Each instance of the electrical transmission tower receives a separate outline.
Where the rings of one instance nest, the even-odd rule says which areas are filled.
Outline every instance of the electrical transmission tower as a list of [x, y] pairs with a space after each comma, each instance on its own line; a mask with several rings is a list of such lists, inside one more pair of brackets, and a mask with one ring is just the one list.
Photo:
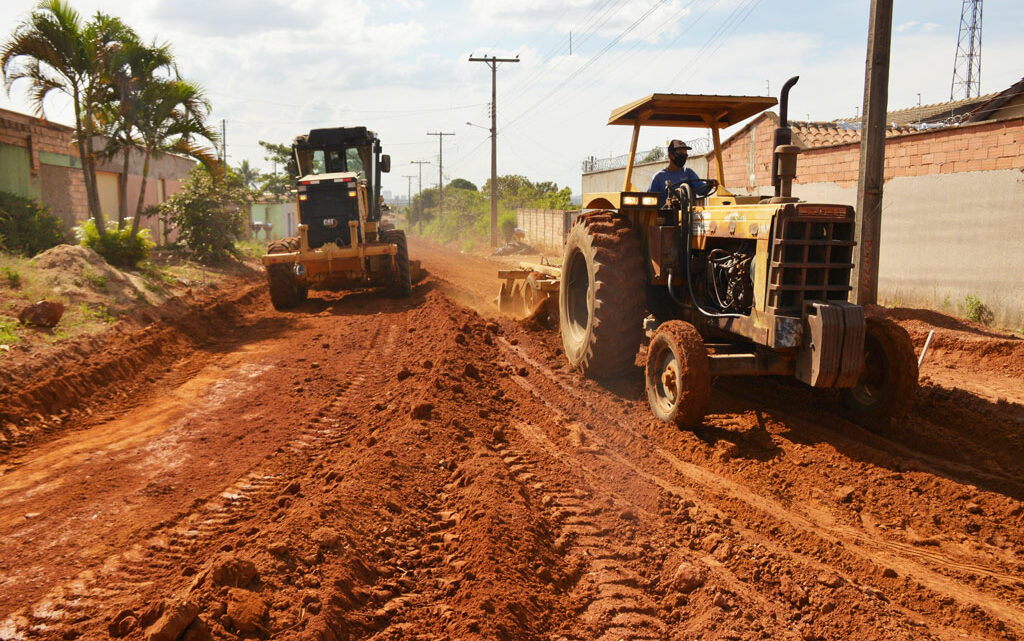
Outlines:
[[950, 100], [963, 99], [980, 96], [981, 58], [982, 28], [982, 0], [963, 0], [955, 62], [951, 87]]

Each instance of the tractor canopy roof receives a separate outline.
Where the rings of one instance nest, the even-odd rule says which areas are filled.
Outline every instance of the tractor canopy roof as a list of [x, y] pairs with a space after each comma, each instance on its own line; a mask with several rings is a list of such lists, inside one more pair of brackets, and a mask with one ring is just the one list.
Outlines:
[[296, 137], [293, 144], [295, 148], [302, 149], [332, 147], [346, 147], [368, 145], [377, 140], [376, 133], [364, 127], [339, 127], [333, 128], [312, 129], [308, 135], [301, 135]]
[[608, 125], [628, 125], [705, 128], [726, 128], [776, 105], [776, 98], [765, 96], [736, 96], [656, 93], [613, 110], [608, 121]]

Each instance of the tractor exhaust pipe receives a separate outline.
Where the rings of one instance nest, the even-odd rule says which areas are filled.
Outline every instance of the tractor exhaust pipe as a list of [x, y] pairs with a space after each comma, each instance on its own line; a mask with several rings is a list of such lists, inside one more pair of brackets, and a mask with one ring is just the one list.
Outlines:
[[772, 169], [772, 182], [775, 197], [790, 198], [792, 181], [796, 173], [796, 155], [800, 150], [792, 145], [792, 132], [788, 122], [788, 112], [789, 90], [799, 81], [799, 76], [795, 76], [786, 81], [782, 88], [779, 101], [780, 109], [780, 122], [774, 133], [774, 146]]

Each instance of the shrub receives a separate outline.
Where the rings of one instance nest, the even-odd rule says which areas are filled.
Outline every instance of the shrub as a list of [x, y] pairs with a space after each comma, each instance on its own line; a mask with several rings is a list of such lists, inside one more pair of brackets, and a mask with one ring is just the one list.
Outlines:
[[518, 222], [516, 212], [504, 211], [499, 215], [499, 231], [501, 239], [505, 242], [509, 242], [513, 239]]
[[229, 171], [214, 178], [202, 164], [192, 170], [184, 188], [160, 206], [161, 215], [166, 222], [177, 228], [180, 240], [193, 252], [200, 261], [211, 263], [221, 262], [238, 253], [234, 243], [246, 237], [248, 218], [248, 192], [236, 175]]
[[148, 257], [150, 248], [154, 245], [149, 238], [149, 229], [141, 229], [133, 239], [131, 232], [131, 219], [127, 220], [124, 229], [119, 229], [116, 222], [108, 220], [106, 232], [101, 236], [98, 231], [94, 221], [90, 218], [74, 229], [80, 244], [92, 249], [102, 256], [109, 264], [120, 267], [127, 267], [134, 268]]
[[968, 320], [988, 325], [994, 320], [994, 315], [991, 309], [986, 305], [976, 296], [969, 294], [965, 297], [964, 305], [965, 315]]
[[60, 220], [51, 214], [49, 209], [32, 200], [7, 192], [0, 191], [0, 247], [10, 252], [29, 257], [64, 242]]

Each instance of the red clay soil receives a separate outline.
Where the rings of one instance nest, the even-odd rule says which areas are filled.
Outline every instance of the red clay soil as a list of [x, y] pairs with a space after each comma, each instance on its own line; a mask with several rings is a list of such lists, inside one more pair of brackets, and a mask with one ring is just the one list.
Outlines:
[[[143, 330], [108, 337], [91, 356], [20, 371], [2, 399], [11, 447], [0, 455], [0, 639], [579, 639], [1024, 639], [1024, 451], [1021, 405], [927, 380], [911, 413], [880, 435], [844, 419], [835, 398], [782, 380], [717, 380], [709, 416], [697, 431], [680, 431], [655, 421], [647, 408], [639, 369], [606, 388], [567, 369], [556, 332], [531, 331], [512, 320], [482, 315], [451, 299], [453, 291], [487, 312], [493, 263], [413, 242], [411, 253], [433, 274], [405, 300], [370, 293], [320, 294], [290, 313], [273, 312], [264, 289], [245, 286], [184, 306]], [[930, 353], [924, 372], [1011, 338], [944, 326], [943, 350]], [[967, 383], [985, 357], [953, 371]], [[899, 320], [919, 339], [918, 317]]]

